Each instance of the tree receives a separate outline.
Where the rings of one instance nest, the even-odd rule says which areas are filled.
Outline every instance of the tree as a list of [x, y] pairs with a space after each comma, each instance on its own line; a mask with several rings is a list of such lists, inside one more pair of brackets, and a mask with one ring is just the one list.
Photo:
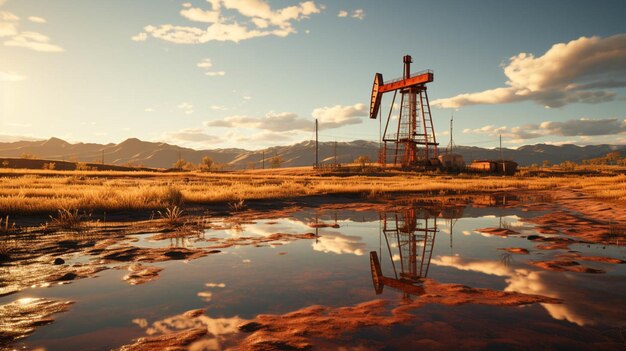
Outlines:
[[88, 166], [88, 164], [84, 162], [76, 162], [76, 168], [74, 168], [78, 171], [88, 171], [95, 170], [95, 167]]
[[560, 168], [565, 171], [572, 171], [576, 169], [577, 165], [575, 162], [569, 161], [565, 161], [560, 164]]
[[182, 169], [188, 171], [192, 171], [197, 169], [197, 167], [194, 163], [190, 162], [186, 162], [182, 167]]
[[8, 160], [4, 160], [2, 163], [2, 166], [6, 168], [10, 165], [10, 164]]
[[547, 168], [550, 167], [551, 163], [551, 161], [547, 160], [543, 160], [542, 162], [542, 166], [543, 168]]
[[181, 159], [183, 158], [179, 159], [172, 165], [172, 169], [173, 168], [177, 169], [182, 170], [183, 168], [187, 163], [188, 162], [183, 159]]
[[270, 164], [271, 168], [279, 168], [284, 161], [283, 157], [278, 155], [274, 155], [270, 160]]
[[46, 170], [54, 170], [56, 166], [57, 165], [53, 162], [49, 162], [51, 163], [44, 163], [43, 165], [43, 169]]
[[611, 152], [606, 155], [607, 163], [611, 165], [616, 165], [620, 159], [621, 157], [621, 153], [618, 151], [613, 151], [615, 152]]
[[20, 157], [24, 159], [36, 159], [36, 156], [32, 154], [28, 153], [22, 153]]
[[208, 156], [204, 156], [201, 161], [200, 168], [203, 170], [207, 171], [211, 171], [211, 170], [213, 166], [214, 162], [212, 158]]
[[360, 155], [353, 161], [356, 163], [360, 165], [362, 170], [364, 169], [366, 164], [370, 163], [371, 161], [369, 157], [365, 155]]

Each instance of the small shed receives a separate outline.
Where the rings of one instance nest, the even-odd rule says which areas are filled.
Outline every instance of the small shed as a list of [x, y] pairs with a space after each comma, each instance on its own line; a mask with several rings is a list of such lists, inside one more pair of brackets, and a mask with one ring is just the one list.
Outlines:
[[518, 165], [516, 162], [508, 160], [474, 160], [468, 167], [468, 169], [475, 172], [511, 175], [515, 174]]
[[459, 154], [451, 153], [440, 155], [438, 157], [441, 163], [442, 168], [445, 170], [460, 170], [465, 169], [466, 165], [463, 156]]

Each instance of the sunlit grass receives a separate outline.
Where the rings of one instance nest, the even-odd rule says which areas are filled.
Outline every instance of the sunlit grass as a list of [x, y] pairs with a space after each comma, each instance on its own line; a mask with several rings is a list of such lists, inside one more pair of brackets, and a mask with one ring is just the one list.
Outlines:
[[295, 175], [255, 172], [229, 173], [172, 173], [168, 174], [149, 172], [27, 171], [0, 173], [0, 214], [48, 212], [53, 213], [63, 208], [70, 209], [113, 211], [118, 210], [156, 210], [184, 204], [235, 203], [242, 200], [291, 198], [312, 195], [337, 194], [362, 194], [368, 198], [396, 192], [413, 192], [428, 195], [443, 195], [466, 194], [507, 190], [545, 190], [566, 187], [576, 188], [601, 199], [626, 200], [626, 175], [594, 177], [579, 176], [575, 177], [504, 177], [448, 176], [401, 174], [383, 177], [373, 176], [323, 177], [312, 174]]

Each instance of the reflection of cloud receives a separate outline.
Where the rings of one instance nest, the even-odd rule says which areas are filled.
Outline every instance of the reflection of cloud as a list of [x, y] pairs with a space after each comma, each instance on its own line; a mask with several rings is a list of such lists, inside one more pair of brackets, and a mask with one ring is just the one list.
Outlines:
[[210, 302], [212, 299], [212, 292], [211, 292], [201, 291], [203, 292], [198, 292], [197, 295], [198, 296], [204, 301], [206, 302]]
[[[222, 350], [221, 346], [226, 338], [230, 335], [238, 333], [238, 325], [245, 321], [237, 316], [228, 318], [212, 318], [205, 315], [202, 310], [193, 310], [182, 314], [169, 317], [155, 322], [148, 326], [147, 320], [139, 318], [132, 321], [142, 328], [150, 336], [162, 334], [169, 334], [197, 328], [206, 328], [207, 332], [206, 337], [200, 340], [195, 341], [189, 345], [188, 350]], [[152, 345], [152, 349], [160, 349], [158, 345]]]
[[[225, 232], [232, 237], [239, 237], [243, 235], [247, 236], [255, 236], [266, 237], [278, 233], [301, 233], [309, 231], [311, 230], [307, 225], [299, 221], [285, 218], [286, 219], [280, 219], [278, 223], [273, 225], [259, 224], [247, 224], [243, 227], [229, 229], [225, 229]], [[282, 241], [283, 243], [287, 243], [287, 241]]]
[[138, 319], [133, 319], [132, 322], [133, 323], [137, 325], [141, 328], [146, 328], [148, 325], [148, 321], [144, 318], [136, 318]]
[[220, 288], [225, 288], [226, 285], [223, 283], [206, 283], [205, 286], [211, 288], [217, 287]]
[[498, 261], [490, 260], [467, 260], [457, 256], [440, 256], [432, 259], [431, 263], [438, 266], [453, 267], [460, 270], [477, 272], [504, 277], [508, 285], [505, 291], [510, 291], [558, 298], [564, 300], [564, 304], [541, 304], [554, 319], [565, 320], [581, 326], [593, 324], [617, 325], [626, 318], [626, 312], [613, 307], [622, 303], [622, 296], [613, 291], [624, 291], [626, 287], [626, 282], [620, 282], [607, 276], [574, 274], [570, 273], [537, 271], [508, 267]]
[[357, 236], [344, 235], [337, 232], [327, 232], [319, 237], [316, 243], [313, 243], [313, 250], [319, 251], [327, 253], [330, 252], [337, 254], [348, 253], [360, 256], [364, 254], [366, 246], [361, 237]]

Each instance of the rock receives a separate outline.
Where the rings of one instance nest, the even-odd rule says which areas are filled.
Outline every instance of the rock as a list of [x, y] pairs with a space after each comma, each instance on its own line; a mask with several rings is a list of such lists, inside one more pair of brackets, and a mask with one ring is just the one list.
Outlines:
[[263, 324], [256, 322], [249, 322], [238, 326], [238, 329], [241, 331], [251, 333], [249, 332], [254, 332], [263, 328], [264, 326]]
[[65, 260], [61, 258], [55, 258], [53, 262], [54, 265], [61, 265], [65, 263]]
[[69, 281], [73, 280], [78, 276], [76, 273], [72, 272], [69, 272], [56, 279], [58, 281]]

